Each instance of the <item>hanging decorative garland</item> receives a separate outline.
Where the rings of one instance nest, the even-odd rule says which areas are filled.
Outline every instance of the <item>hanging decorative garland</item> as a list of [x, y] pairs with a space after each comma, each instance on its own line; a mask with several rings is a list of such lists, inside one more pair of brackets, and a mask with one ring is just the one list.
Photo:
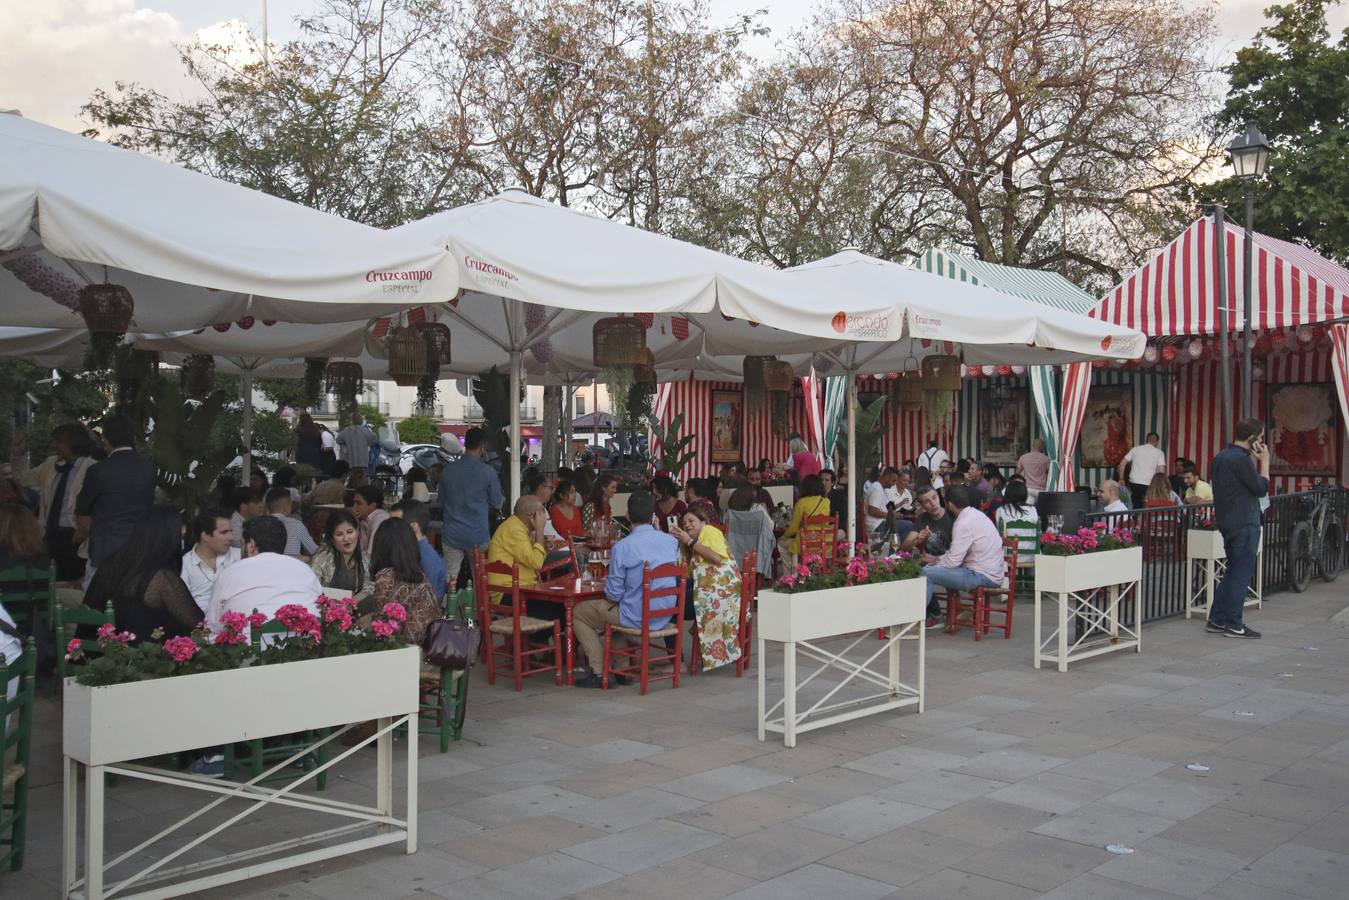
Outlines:
[[[527, 303], [525, 307], [525, 323], [527, 336], [532, 337], [547, 326], [547, 310], [539, 304]], [[553, 348], [550, 339], [545, 338], [532, 344], [529, 349], [531, 354], [537, 362], [546, 365], [553, 361]]]
[[80, 286], [77, 282], [55, 270], [44, 262], [36, 251], [18, 256], [3, 263], [4, 267], [29, 289], [46, 296], [55, 302], [72, 310], [78, 311]]
[[320, 406], [323, 399], [325, 372], [329, 362], [328, 357], [306, 357], [304, 361], [305, 365], [303, 377], [303, 399], [307, 408], [314, 409]]
[[355, 408], [357, 395], [363, 387], [364, 379], [363, 369], [358, 363], [346, 361], [336, 361], [328, 364], [325, 370], [325, 391], [338, 397], [339, 405], [344, 409]]

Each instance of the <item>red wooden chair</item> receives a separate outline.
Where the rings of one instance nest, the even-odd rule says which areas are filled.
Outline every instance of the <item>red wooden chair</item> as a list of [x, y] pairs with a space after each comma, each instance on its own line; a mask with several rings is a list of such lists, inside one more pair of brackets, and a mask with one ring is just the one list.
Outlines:
[[540, 582], [559, 577], [569, 571], [577, 578], [582, 577], [574, 545], [570, 537], [566, 543], [565, 549], [568, 557], [558, 559], [551, 563], [547, 563], [539, 569], [538, 578]]
[[[481, 554], [475, 554], [475, 587], [480, 621], [485, 639], [483, 643], [489, 684], [494, 686], [498, 657], [507, 660], [513, 673], [515, 690], [521, 691], [523, 678], [528, 675], [552, 671], [559, 685], [563, 684], [563, 647], [560, 621], [534, 618], [526, 615], [524, 599], [520, 596], [519, 566], [496, 562], [483, 562]], [[512, 581], [508, 587], [487, 585], [490, 574], [508, 575]], [[528, 637], [549, 631], [553, 634], [551, 641], [544, 645], [531, 644]], [[533, 657], [550, 655], [552, 664], [529, 667]], [[491, 594], [494, 590], [500, 594], [501, 602], [492, 603]], [[500, 644], [495, 640], [498, 636], [503, 638]]]
[[[996, 587], [976, 588], [968, 602], [962, 601], [960, 593], [948, 590], [947, 618], [948, 622], [948, 633], [953, 634], [961, 627], [973, 627], [976, 642], [991, 629], [1003, 629], [1005, 640], [1011, 637], [1016, 584], [1016, 570], [1018, 543], [1016, 538], [1010, 537], [1003, 540], [1004, 559], [1006, 570], [1004, 585]], [[960, 622], [960, 615], [968, 610], [971, 614], [968, 620]], [[994, 615], [1001, 615], [1001, 623], [995, 623], [991, 620]]]
[[[638, 677], [641, 694], [646, 695], [650, 681], [671, 678], [674, 688], [678, 688], [682, 661], [684, 614], [684, 595], [687, 570], [685, 566], [674, 563], [653, 568], [646, 566], [644, 572], [641, 628], [610, 624], [605, 627], [602, 687], [608, 689], [611, 676], [617, 674]], [[649, 673], [652, 662], [671, 662], [671, 673], [653, 676]], [[637, 638], [636, 646], [614, 647], [614, 633]], [[662, 628], [652, 629], [652, 618], [662, 618], [672, 614], [674, 619]], [[673, 578], [674, 586], [654, 589], [653, 582], [663, 578]], [[662, 639], [674, 636], [674, 649], [666, 648]], [[614, 656], [627, 661], [624, 665], [613, 666]], [[653, 641], [658, 641], [659, 655], [652, 656]]]
[[818, 555], [824, 560], [823, 565], [826, 570], [832, 569], [835, 558], [839, 517], [835, 514], [830, 516], [809, 516], [804, 519], [798, 536], [800, 549], [799, 559], [803, 561], [807, 556]]
[[758, 581], [757, 564], [757, 551], [750, 551], [745, 557], [742, 568], [742, 578], [740, 624], [738, 638], [741, 654], [736, 663], [736, 677], [741, 677], [750, 666], [751, 650], [753, 643], [753, 623], [757, 594]]

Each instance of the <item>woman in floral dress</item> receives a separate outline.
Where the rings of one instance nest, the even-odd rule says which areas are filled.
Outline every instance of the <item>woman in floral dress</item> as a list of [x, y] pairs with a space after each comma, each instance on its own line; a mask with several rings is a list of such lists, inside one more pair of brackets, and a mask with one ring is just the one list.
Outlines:
[[701, 508], [692, 508], [685, 514], [682, 527], [670, 531], [684, 547], [690, 560], [689, 592], [686, 596], [685, 615], [694, 617], [698, 627], [699, 645], [695, 650], [699, 655], [703, 669], [711, 669], [734, 662], [740, 655], [738, 636], [740, 623], [741, 576], [736, 563], [731, 559], [724, 532], [709, 522]]

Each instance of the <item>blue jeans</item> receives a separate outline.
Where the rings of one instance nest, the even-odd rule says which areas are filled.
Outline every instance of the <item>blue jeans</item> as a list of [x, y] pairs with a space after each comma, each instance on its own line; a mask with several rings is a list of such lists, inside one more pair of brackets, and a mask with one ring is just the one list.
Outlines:
[[927, 578], [927, 616], [932, 617], [940, 617], [941, 609], [934, 597], [934, 587], [939, 586], [945, 587], [948, 591], [969, 592], [981, 587], [996, 587], [999, 583], [978, 572], [962, 567], [945, 567], [930, 565], [924, 567], [921, 574]]
[[1238, 629], [1242, 627], [1244, 604], [1248, 589], [1255, 574], [1261, 529], [1260, 525], [1246, 525], [1222, 530], [1227, 562], [1226, 573], [1216, 589], [1208, 620], [1217, 625]]

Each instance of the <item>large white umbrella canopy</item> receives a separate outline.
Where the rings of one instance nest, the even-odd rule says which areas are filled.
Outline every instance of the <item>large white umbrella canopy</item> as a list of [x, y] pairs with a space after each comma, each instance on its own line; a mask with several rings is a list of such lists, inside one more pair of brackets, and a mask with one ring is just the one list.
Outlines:
[[396, 309], [453, 297], [458, 289], [455, 267], [444, 265], [445, 248], [403, 241], [384, 230], [368, 227], [155, 159], [5, 113], [0, 115], [0, 273], [0, 325], [81, 329], [76, 294], [87, 284], [106, 281], [127, 286], [135, 302], [132, 330], [163, 334], [246, 317], [315, 323], [371, 317], [372, 306]]

